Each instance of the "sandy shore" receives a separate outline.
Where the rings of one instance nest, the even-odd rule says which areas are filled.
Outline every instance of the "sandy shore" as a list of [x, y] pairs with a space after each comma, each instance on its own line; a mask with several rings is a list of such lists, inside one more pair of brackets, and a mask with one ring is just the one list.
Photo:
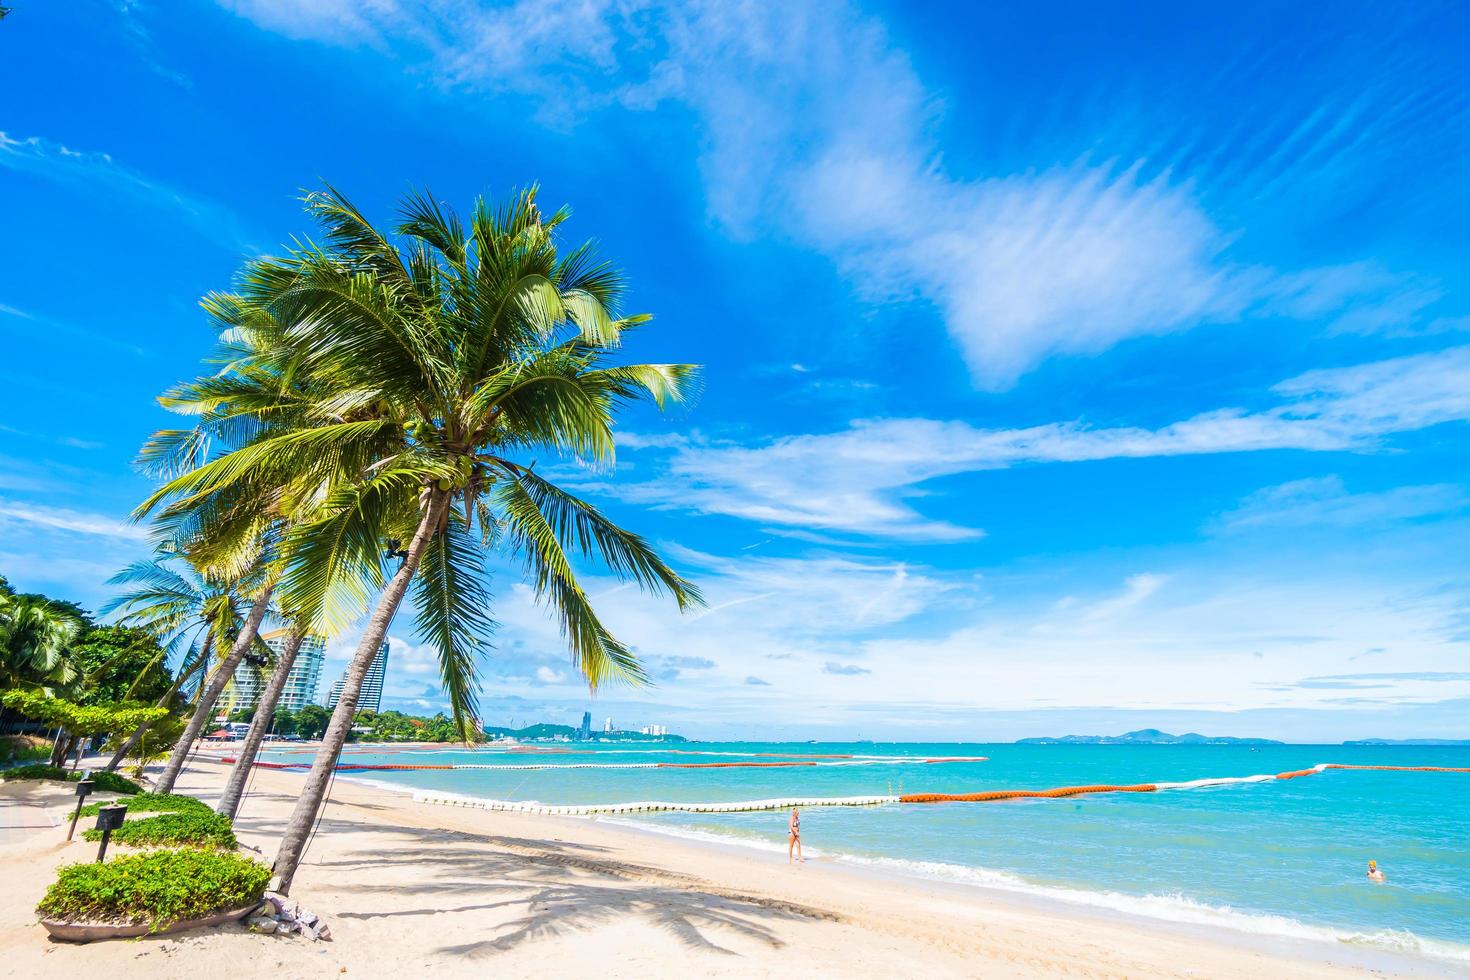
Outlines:
[[[1352, 949], [1312, 944], [1265, 946], [1144, 922], [1106, 919], [1023, 903], [984, 891], [874, 875], [820, 861], [791, 869], [782, 856], [699, 845], [582, 819], [537, 817], [417, 804], [396, 793], [339, 779], [318, 834], [297, 877], [292, 896], [331, 923], [334, 942], [253, 935], [240, 926], [163, 938], [76, 946], [49, 942], [32, 911], [59, 863], [91, 858], [96, 845], [64, 843], [68, 788], [34, 783], [0, 786], [0, 798], [12, 806], [27, 803], [25, 838], [0, 845], [0, 977], [218, 978], [359, 976], [654, 977], [738, 976], [895, 977], [1313, 977], [1436, 973], [1433, 965], [1363, 959]], [[240, 838], [270, 860], [300, 777], [260, 770], [237, 825]], [[186, 771], [178, 790], [213, 802], [225, 767], [201, 762]], [[37, 803], [47, 805], [58, 827], [37, 829]]]

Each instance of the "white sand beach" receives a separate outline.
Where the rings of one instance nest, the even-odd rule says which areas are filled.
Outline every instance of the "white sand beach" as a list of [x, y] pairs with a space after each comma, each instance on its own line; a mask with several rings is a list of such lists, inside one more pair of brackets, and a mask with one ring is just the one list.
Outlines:
[[[50, 942], [32, 911], [59, 863], [92, 858], [96, 845], [64, 842], [70, 787], [30, 782], [0, 786], [5, 811], [23, 816], [0, 847], [0, 977], [194, 978], [455, 976], [742, 977], [1313, 977], [1434, 973], [1430, 964], [1363, 960], [1358, 950], [1313, 944], [1266, 946], [1252, 940], [1040, 906], [976, 889], [875, 875], [821, 860], [789, 868], [784, 856], [692, 843], [590, 820], [506, 814], [414, 803], [404, 795], [340, 779], [291, 896], [329, 922], [333, 941], [254, 935], [240, 925], [151, 939], [71, 945]], [[242, 840], [269, 860], [300, 777], [261, 770], [236, 826]], [[187, 770], [177, 789], [207, 800], [219, 789], [226, 768], [201, 762]], [[57, 827], [41, 827], [36, 804], [46, 804]]]

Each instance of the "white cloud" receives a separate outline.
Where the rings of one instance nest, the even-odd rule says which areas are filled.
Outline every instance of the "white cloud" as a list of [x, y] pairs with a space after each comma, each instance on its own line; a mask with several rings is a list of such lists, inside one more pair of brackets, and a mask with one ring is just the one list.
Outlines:
[[1354, 494], [1349, 492], [1339, 476], [1329, 476], [1291, 481], [1254, 492], [1242, 500], [1239, 506], [1221, 515], [1211, 526], [1217, 530], [1230, 531], [1310, 526], [1365, 527], [1390, 522], [1440, 515], [1463, 510], [1470, 501], [1459, 487], [1442, 484], [1397, 487], [1383, 492]]
[[[567, 124], [608, 105], [647, 110], [672, 102], [693, 109], [699, 128], [700, 164], [711, 214], [736, 237], [781, 236], [818, 251], [836, 263], [860, 295], [874, 301], [913, 298], [939, 309], [979, 386], [1002, 390], [1050, 355], [1093, 355], [1127, 338], [1180, 331], [1204, 322], [1232, 322], [1252, 312], [1323, 319], [1343, 331], [1379, 330], [1415, 321], [1438, 296], [1436, 286], [1361, 263], [1311, 270], [1275, 270], [1237, 258], [1239, 236], [1216, 226], [1189, 182], [1145, 160], [1082, 160], [1022, 173], [956, 174], [945, 168], [934, 131], [944, 108], [879, 20], [840, 0], [791, 5], [659, 2], [655, 0], [524, 0], [491, 9], [451, 0], [356, 5], [330, 0], [305, 5], [269, 0], [221, 0], [267, 29], [342, 43], [395, 41], [447, 86], [526, 95], [545, 117]], [[1091, 133], [1077, 149], [1091, 151]]]
[[1156, 429], [1133, 427], [1093, 428], [1081, 422], [1050, 423], [1019, 429], [981, 429], [966, 422], [923, 419], [860, 420], [841, 432], [787, 437], [760, 447], [693, 445], [675, 448], [667, 463], [668, 477], [647, 483], [601, 488], [637, 502], [737, 517], [766, 525], [916, 540], [957, 541], [979, 536], [978, 530], [924, 517], [908, 502], [928, 480], [959, 474], [1031, 464], [1290, 449], [1317, 451], [1371, 451], [1388, 435], [1470, 418], [1470, 345], [1445, 351], [1340, 368], [1311, 371], [1274, 386], [1279, 405], [1253, 411], [1231, 408], [1208, 411]]
[[564, 671], [554, 669], [543, 665], [536, 668], [535, 673], [536, 680], [544, 684], [560, 684], [566, 682], [567, 676]]
[[0, 517], [15, 522], [92, 536], [131, 541], [146, 541], [150, 537], [147, 528], [122, 522], [107, 516], [67, 509], [21, 502], [0, 500]]
[[120, 164], [105, 152], [80, 151], [42, 137], [16, 138], [0, 130], [0, 168], [33, 175], [59, 183], [87, 188], [99, 193], [129, 198], [147, 207], [166, 209], [181, 217], [196, 233], [228, 250], [237, 251], [249, 248], [237, 216], [226, 207], [192, 195], [134, 171]]

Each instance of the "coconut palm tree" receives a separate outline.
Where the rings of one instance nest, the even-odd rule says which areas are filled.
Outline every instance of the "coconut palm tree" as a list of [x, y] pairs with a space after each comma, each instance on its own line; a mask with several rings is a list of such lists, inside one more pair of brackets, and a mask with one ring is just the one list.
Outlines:
[[[180, 650], [180, 668], [174, 684], [158, 703], [166, 707], [187, 682], [207, 670], [216, 649], [233, 652], [242, 633], [242, 583], [224, 581], [199, 570], [174, 548], [163, 548], [151, 559], [135, 562], [111, 578], [109, 584], [131, 586], [103, 607], [103, 614], [123, 610], [118, 623], [142, 628], [157, 636], [163, 655]], [[212, 712], [215, 697], [205, 698], [217, 679], [220, 690], [233, 674], [234, 664], [225, 669], [228, 658], [198, 686], [194, 715], [200, 727]], [[137, 744], [149, 726], [140, 725], [114, 755], [107, 768], [114, 770]], [[244, 619], [247, 626], [260, 602], [257, 597]], [[160, 780], [158, 792], [171, 792], [172, 777], [165, 784]]]
[[271, 311], [269, 322], [257, 324], [256, 347], [309, 383], [310, 403], [301, 412], [313, 424], [264, 431], [244, 445], [169, 481], [139, 509], [186, 506], [249, 483], [282, 486], [331, 469], [330, 490], [283, 532], [279, 596], [312, 629], [336, 630], [355, 620], [378, 594], [346, 673], [341, 696], [283, 838], [275, 865], [279, 889], [288, 890], [355, 712], [364, 677], [402, 601], [412, 588], [419, 636], [439, 652], [441, 681], [462, 734], [471, 737], [478, 686], [474, 660], [492, 630], [485, 558], [493, 546], [519, 558], [536, 593], [559, 621], [573, 660], [592, 688], [610, 681], [644, 682], [636, 656], [603, 625], [578, 581], [574, 563], [589, 558], [684, 607], [699, 601], [698, 591], [666, 565], [649, 544], [537, 472], [532, 454], [553, 453], [593, 466], [612, 463], [614, 415], [623, 405], [646, 396], [662, 407], [693, 393], [696, 369], [678, 364], [607, 365], [623, 334], [649, 318], [618, 315], [624, 280], [586, 244], [561, 252], [555, 234], [568, 212], [542, 215], [532, 188], [498, 208], [478, 201], [467, 225], [424, 193], [405, 198], [394, 238], [372, 226], [344, 196], [330, 189], [307, 196], [307, 208], [323, 228], [322, 242], [247, 265], [237, 291], [247, 306]]
[[250, 771], [258, 755], [265, 736], [271, 731], [276, 709], [300, 650], [309, 633], [305, 628], [298, 627], [292, 629], [277, 656], [275, 667], [256, 704], [251, 723], [245, 738], [236, 753], [236, 758], [216, 808], [217, 813], [233, 821], [238, 812]]

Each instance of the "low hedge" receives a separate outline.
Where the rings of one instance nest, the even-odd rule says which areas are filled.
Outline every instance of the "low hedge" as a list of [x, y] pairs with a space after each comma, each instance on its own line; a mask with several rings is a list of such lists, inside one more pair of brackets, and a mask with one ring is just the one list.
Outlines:
[[[110, 837], [111, 842], [135, 846], [177, 846], [207, 848], [232, 849], [238, 845], [229, 820], [206, 809], [202, 811], [165, 812], [139, 820], [126, 820]], [[96, 828], [85, 831], [84, 838], [90, 841], [100, 840], [101, 833]]]
[[[0, 778], [6, 781], [23, 780], [50, 780], [70, 782], [77, 782], [82, 777], [80, 773], [54, 766], [43, 764], [34, 764], [0, 771]], [[142, 793], [142, 786], [113, 772], [101, 771], [92, 774], [96, 790], [128, 795]]]
[[[143, 792], [128, 798], [125, 802], [128, 808], [128, 814], [180, 812], [199, 813], [211, 813], [210, 807], [195, 798], [177, 795]], [[86, 805], [80, 812], [82, 817], [95, 816], [100, 807], [113, 804], [103, 802]]]
[[73, 922], [97, 922], [115, 924], [149, 924], [154, 931], [181, 920], [204, 917], [217, 912], [246, 907], [260, 901], [270, 877], [268, 866], [232, 853], [197, 850], [164, 851], [119, 856], [104, 863], [83, 863], [63, 866], [36, 910], [42, 917]]
[[[94, 782], [96, 790], [127, 795], [140, 794], [144, 787], [114, 772], [101, 771], [92, 773], [91, 777]], [[73, 774], [73, 781], [79, 780], [79, 774]]]

